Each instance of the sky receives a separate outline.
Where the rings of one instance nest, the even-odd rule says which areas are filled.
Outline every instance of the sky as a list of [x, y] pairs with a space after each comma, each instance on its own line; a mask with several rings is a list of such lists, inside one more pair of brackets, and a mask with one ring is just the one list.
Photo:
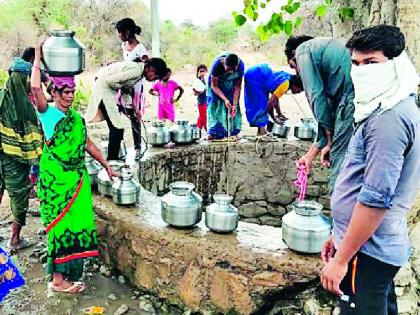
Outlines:
[[[171, 20], [176, 24], [180, 24], [186, 20], [190, 20], [197, 25], [206, 26], [213, 21], [223, 17], [230, 17], [232, 12], [235, 11], [240, 12], [243, 8], [243, 0], [159, 0], [159, 8], [160, 20]], [[274, 9], [280, 5], [285, 0], [272, 0], [269, 5], [262, 13], [262, 19], [268, 19]], [[149, 5], [150, 0], [143, 0]]]

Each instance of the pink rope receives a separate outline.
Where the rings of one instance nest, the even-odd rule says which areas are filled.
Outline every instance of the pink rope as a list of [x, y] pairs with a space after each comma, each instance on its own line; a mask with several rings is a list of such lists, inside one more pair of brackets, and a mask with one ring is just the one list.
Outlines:
[[297, 180], [294, 181], [295, 186], [299, 187], [300, 191], [297, 200], [302, 202], [305, 198], [306, 193], [307, 189], [308, 179], [307, 173], [305, 165], [300, 165], [297, 160], [296, 162], [297, 170]]

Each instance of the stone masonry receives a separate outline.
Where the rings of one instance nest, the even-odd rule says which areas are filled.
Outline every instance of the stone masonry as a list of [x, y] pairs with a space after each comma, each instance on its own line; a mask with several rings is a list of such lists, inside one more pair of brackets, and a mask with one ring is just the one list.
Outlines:
[[[288, 141], [276, 138], [274, 142], [262, 142], [257, 145], [253, 142], [230, 144], [217, 144], [199, 145], [180, 147], [172, 151], [155, 149], [152, 154], [142, 162], [139, 178], [141, 183], [144, 188], [158, 195], [162, 195], [168, 191], [168, 187], [171, 182], [181, 180], [192, 182], [196, 185], [196, 190], [203, 198], [205, 204], [211, 203], [213, 193], [226, 191], [234, 197], [234, 205], [239, 209], [242, 220], [247, 222], [275, 226], [281, 226], [281, 216], [290, 210], [291, 203], [295, 201], [298, 191], [293, 182], [296, 178], [296, 171], [295, 160], [304, 154], [309, 147], [309, 143], [300, 141]], [[328, 213], [329, 207], [329, 201], [327, 185], [327, 171], [316, 162], [308, 183], [307, 199], [317, 201], [324, 205], [325, 212]]]

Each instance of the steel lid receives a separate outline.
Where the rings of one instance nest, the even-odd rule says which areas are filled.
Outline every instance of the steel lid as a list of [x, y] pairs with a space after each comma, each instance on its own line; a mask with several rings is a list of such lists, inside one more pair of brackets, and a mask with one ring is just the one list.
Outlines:
[[292, 205], [293, 210], [297, 213], [301, 215], [308, 216], [315, 216], [321, 213], [323, 206], [320, 204], [314, 201], [309, 201], [303, 200], [305, 201], [295, 201]]
[[51, 36], [64, 37], [72, 37], [76, 34], [75, 33], [74, 31], [66, 30], [52, 30], [50, 33]]
[[173, 194], [181, 196], [184, 196], [189, 194], [194, 190], [195, 186], [195, 185], [189, 182], [183, 181], [176, 181], [178, 182], [174, 182], [169, 185], [169, 188]]

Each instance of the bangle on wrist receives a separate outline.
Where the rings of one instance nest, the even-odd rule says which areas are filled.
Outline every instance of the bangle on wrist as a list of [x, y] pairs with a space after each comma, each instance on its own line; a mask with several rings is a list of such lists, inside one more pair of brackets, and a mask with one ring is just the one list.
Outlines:
[[33, 69], [37, 69], [37, 70], [41, 71], [41, 69], [39, 65], [35, 65], [35, 63], [32, 67]]

